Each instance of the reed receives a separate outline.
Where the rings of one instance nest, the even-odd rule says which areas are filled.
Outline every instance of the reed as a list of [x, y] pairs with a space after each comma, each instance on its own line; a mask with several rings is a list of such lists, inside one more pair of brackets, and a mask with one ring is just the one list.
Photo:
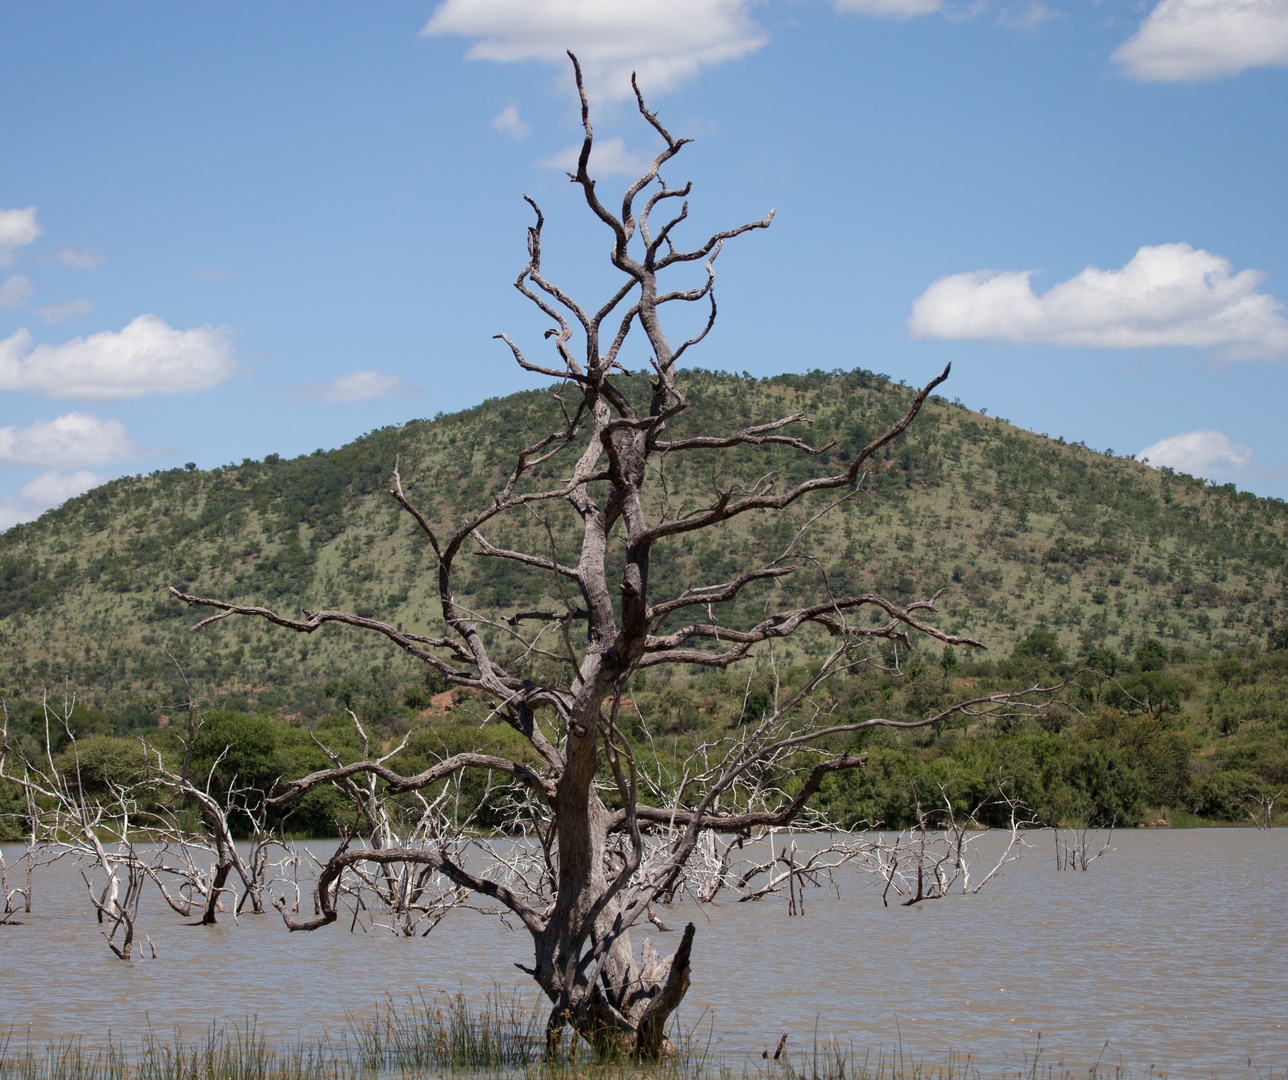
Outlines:
[[[888, 1050], [859, 1054], [852, 1045], [816, 1036], [809, 1049], [758, 1058], [712, 1054], [710, 1022], [677, 1033], [677, 1056], [646, 1065], [631, 1059], [599, 1060], [585, 1043], [566, 1040], [549, 1055], [544, 1052], [544, 1016], [515, 997], [493, 994], [477, 1009], [459, 995], [385, 1002], [372, 1017], [352, 1017], [341, 1035], [293, 1042], [271, 1042], [251, 1019], [241, 1023], [212, 1024], [200, 1038], [190, 1040], [177, 1030], [167, 1039], [149, 1030], [134, 1049], [109, 1037], [99, 1046], [79, 1038], [38, 1045], [20, 1041], [12, 1031], [0, 1033], [0, 1080], [350, 1080], [412, 1080], [419, 1077], [464, 1076], [510, 1080], [1133, 1080], [1164, 1080], [1155, 1069], [1133, 1073], [1112, 1062], [1071, 1068], [1044, 1052], [1040, 1038], [1020, 1069], [983, 1069], [970, 1054], [953, 1053], [932, 1062], [905, 1049], [901, 1039]], [[1249, 1060], [1247, 1080], [1288, 1080], [1288, 1072], [1260, 1071]]]
[[524, 1004], [519, 997], [496, 993], [487, 995], [481, 1008], [474, 1008], [460, 995], [386, 1002], [375, 1018], [349, 1021], [358, 1060], [367, 1071], [413, 1075], [427, 1072], [518, 1075], [528, 1080], [633, 1080], [646, 1076], [653, 1080], [716, 1080], [719, 1071], [711, 1067], [708, 1038], [702, 1041], [699, 1028], [676, 1030], [673, 1034], [678, 1054], [647, 1066], [631, 1058], [603, 1060], [583, 1041], [567, 1034], [553, 1049], [545, 1046], [545, 1011]]
[[713, 1075], [690, 1039], [680, 1038], [680, 1055], [646, 1069], [632, 1060], [602, 1061], [583, 1041], [566, 1039], [547, 1054], [544, 1039], [545, 1016], [514, 997], [491, 993], [475, 1008], [462, 995], [387, 1001], [370, 1017], [350, 1016], [343, 1034], [293, 1042], [271, 1042], [252, 1019], [239, 1023], [212, 1024], [199, 1039], [191, 1039], [177, 1029], [168, 1038], [150, 1029], [135, 1048], [108, 1037], [100, 1046], [79, 1038], [40, 1044], [20, 1040], [13, 1031], [0, 1034], [0, 1080], [340, 1080], [347, 1077], [413, 1077], [439, 1075], [501, 1076], [535, 1080], [632, 1080], [646, 1074], [655, 1080], [694, 1080]]
[[481, 1009], [473, 1009], [461, 994], [436, 999], [412, 998], [401, 1004], [389, 998], [373, 1019], [348, 1018], [354, 1041], [357, 1060], [365, 1070], [413, 1073], [429, 1070], [475, 1072], [525, 1071], [538, 1060], [544, 1039], [544, 1023], [533, 1009], [522, 1006], [516, 997], [488, 994]]
[[337, 1080], [355, 1075], [357, 1071], [345, 1044], [326, 1039], [271, 1045], [252, 1020], [242, 1024], [212, 1025], [201, 1039], [188, 1042], [178, 1030], [169, 1041], [149, 1031], [133, 1051], [110, 1037], [101, 1045], [92, 1045], [79, 1038], [41, 1045], [17, 1044], [12, 1032], [0, 1035], [0, 1080]]
[[[943, 1060], [930, 1061], [905, 1048], [901, 1036], [891, 1049], [857, 1055], [853, 1046], [833, 1039], [822, 1041], [816, 1036], [811, 1050], [744, 1064], [740, 1070], [731, 1070], [725, 1062], [718, 1065], [719, 1080], [1167, 1080], [1168, 1074], [1151, 1065], [1143, 1073], [1106, 1060], [1109, 1044], [1107, 1040], [1099, 1058], [1091, 1065], [1070, 1065], [1046, 1052], [1039, 1033], [1032, 1051], [1025, 1053], [1022, 1066], [1003, 1070], [982, 1068], [969, 1053], [949, 1052]], [[1288, 1080], [1288, 1070], [1261, 1070], [1248, 1058], [1245, 1072], [1237, 1074], [1247, 1080]]]

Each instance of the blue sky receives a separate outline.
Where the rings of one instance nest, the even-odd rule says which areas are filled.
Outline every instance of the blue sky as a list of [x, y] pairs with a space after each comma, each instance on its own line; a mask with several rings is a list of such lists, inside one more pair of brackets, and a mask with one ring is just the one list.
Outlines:
[[[730, 243], [717, 263], [720, 321], [692, 362], [756, 375], [859, 365], [918, 383], [953, 362], [947, 395], [1038, 431], [1160, 461], [1267, 495], [1288, 497], [1288, 311], [1288, 69], [1288, 0], [1163, 0], [1158, 5], [1074, 0], [430, 0], [372, 5], [0, 4], [0, 147], [0, 528], [25, 519], [105, 478], [195, 462], [202, 467], [339, 445], [369, 430], [535, 385], [491, 335], [504, 330], [538, 356], [545, 326], [510, 286], [525, 261], [526, 191], [545, 209], [548, 270], [589, 303], [614, 285], [605, 243], [559, 167], [580, 134], [565, 47], [578, 51], [589, 74], [601, 188], [617, 192], [658, 145], [627, 97], [631, 69], [666, 124], [694, 140], [665, 176], [694, 182], [689, 237], [778, 211], [772, 228]], [[628, 366], [644, 367], [642, 346], [626, 348]]]

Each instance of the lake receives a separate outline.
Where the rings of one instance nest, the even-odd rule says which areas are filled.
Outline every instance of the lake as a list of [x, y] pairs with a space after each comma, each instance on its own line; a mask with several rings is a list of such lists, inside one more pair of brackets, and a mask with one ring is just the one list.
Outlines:
[[[896, 1043], [930, 1065], [944, 1064], [950, 1051], [969, 1052], [985, 1076], [1023, 1068], [1041, 1042], [1042, 1062], [1081, 1071], [1095, 1062], [1183, 1077], [1283, 1075], [1288, 1068], [1288, 830], [1118, 831], [1109, 852], [1083, 872], [1056, 871], [1050, 832], [1029, 833], [1030, 849], [980, 894], [887, 909], [871, 880], [842, 872], [839, 892], [808, 891], [804, 916], [789, 916], [785, 897], [754, 903], [679, 904], [659, 914], [678, 930], [688, 918], [697, 922], [692, 983], [681, 1019], [711, 1026], [714, 1049], [731, 1057], [771, 1049], [786, 1031], [789, 1049], [808, 1050], [816, 1034], [887, 1056]], [[275, 912], [193, 928], [148, 895], [139, 919], [139, 937], [150, 935], [159, 957], [123, 963], [108, 952], [74, 866], [66, 862], [36, 871], [33, 912], [20, 925], [0, 926], [1, 1024], [38, 1041], [74, 1035], [136, 1038], [144, 1027], [202, 1029], [213, 1019], [254, 1017], [274, 1037], [312, 1036], [344, 1028], [346, 1012], [364, 1013], [386, 996], [463, 992], [476, 1001], [495, 988], [537, 1000], [530, 982], [512, 964], [532, 962], [528, 935], [482, 915], [454, 912], [425, 939], [349, 932], [345, 921], [311, 934], [289, 934]], [[20, 873], [21, 848], [5, 848], [12, 878]], [[672, 952], [680, 933], [658, 934], [661, 951]]]

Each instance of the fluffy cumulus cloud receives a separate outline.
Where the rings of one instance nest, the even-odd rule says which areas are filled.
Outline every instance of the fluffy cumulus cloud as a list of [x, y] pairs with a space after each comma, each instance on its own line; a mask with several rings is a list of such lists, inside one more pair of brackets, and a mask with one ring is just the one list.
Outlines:
[[78, 470], [71, 473], [52, 471], [44, 473], [10, 496], [0, 499], [0, 532], [19, 523], [33, 520], [46, 510], [60, 505], [68, 499], [80, 494], [104, 482], [106, 478], [87, 470]]
[[37, 207], [31, 206], [24, 209], [0, 210], [0, 265], [9, 265], [13, 260], [17, 249], [30, 244], [45, 231], [36, 221]]
[[1282, 303], [1257, 289], [1264, 275], [1252, 269], [1234, 273], [1228, 259], [1180, 243], [1141, 248], [1122, 270], [1103, 270], [1092, 267], [1038, 296], [1029, 280], [1034, 271], [976, 271], [940, 278], [915, 301], [908, 325], [914, 337], [938, 339], [989, 339], [1003, 342], [1115, 348], [1188, 346], [1213, 349], [1220, 359], [1271, 359], [1288, 355], [1288, 322], [1281, 316]]
[[1143, 81], [1194, 82], [1235, 75], [1249, 67], [1288, 65], [1288, 0], [1160, 0], [1133, 37], [1119, 47], [1112, 56], [1130, 76]]
[[422, 392], [395, 375], [381, 373], [374, 370], [361, 370], [339, 376], [330, 382], [307, 384], [299, 389], [299, 394], [307, 399], [331, 402], [354, 402], [385, 397], [408, 396], [417, 396]]
[[535, 61], [567, 66], [566, 50], [574, 51], [582, 65], [589, 92], [597, 99], [623, 100], [631, 96], [630, 74], [636, 71], [642, 89], [651, 94], [665, 92], [702, 69], [741, 57], [764, 47], [769, 37], [747, 12], [752, 0], [491, 0], [444, 0], [421, 30], [424, 36], [454, 35], [477, 39], [467, 52], [467, 58], [504, 62]]
[[1207, 478], [1223, 477], [1243, 470], [1251, 463], [1252, 448], [1234, 444], [1226, 434], [1218, 430], [1201, 430], [1168, 437], [1148, 446], [1137, 455], [1137, 459], [1146, 459], [1155, 467], [1166, 466], [1191, 475]]
[[242, 370], [234, 355], [227, 329], [204, 326], [184, 331], [174, 329], [153, 315], [141, 315], [119, 332], [106, 331], [55, 345], [44, 344], [33, 347], [30, 334], [24, 329], [0, 342], [0, 391], [40, 392], [56, 399], [115, 400], [134, 398], [150, 392], [194, 392], [207, 390]]
[[60, 468], [74, 468], [123, 460], [137, 453], [138, 449], [119, 420], [106, 420], [79, 412], [73, 412], [49, 421], [38, 421], [30, 426], [21, 428], [13, 425], [0, 427], [0, 466], [19, 465]]
[[[593, 144], [588, 169], [592, 176], [603, 176], [617, 174], [640, 175], [648, 165], [648, 160], [627, 150], [621, 137], [597, 138]], [[576, 143], [536, 162], [538, 167], [559, 169], [570, 172], [575, 172], [582, 147], [582, 143]]]
[[847, 12], [873, 16], [904, 19], [941, 10], [944, 5], [942, 0], [834, 0], [834, 7], [839, 12]]

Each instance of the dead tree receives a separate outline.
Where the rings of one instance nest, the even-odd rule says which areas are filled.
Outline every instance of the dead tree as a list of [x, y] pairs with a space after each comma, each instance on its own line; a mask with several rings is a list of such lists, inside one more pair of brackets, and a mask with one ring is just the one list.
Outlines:
[[[341, 829], [345, 844], [359, 844], [353, 852], [434, 849], [459, 863], [464, 861], [466, 850], [477, 843], [481, 851], [489, 851], [488, 842], [474, 840], [476, 810], [462, 812], [461, 773], [455, 773], [429, 798], [423, 789], [410, 792], [409, 806], [399, 802], [376, 772], [346, 775], [336, 785], [348, 797], [356, 812], [356, 824]], [[452, 910], [467, 903], [472, 891], [447, 879], [432, 865], [421, 862], [391, 861], [377, 856], [351, 863], [335, 888], [348, 894], [354, 911], [349, 929], [356, 928], [365, 912], [364, 929], [383, 928], [401, 936], [426, 935]], [[372, 760], [370, 738], [355, 714], [348, 713], [362, 741], [363, 761]], [[381, 766], [406, 749], [408, 735], [400, 744], [374, 761]], [[314, 741], [338, 769], [343, 768], [340, 756], [313, 736]], [[274, 903], [285, 916], [285, 898]]]
[[1273, 817], [1276, 803], [1284, 795], [1284, 789], [1280, 789], [1272, 793], [1268, 786], [1260, 786], [1248, 795], [1247, 801], [1251, 804], [1247, 811], [1250, 819], [1258, 830], [1270, 830], [1273, 826]]
[[[888, 906], [890, 889], [904, 898], [902, 906], [912, 906], [927, 900], [943, 899], [956, 891], [962, 895], [977, 894], [1023, 852], [1025, 845], [1024, 832], [1040, 824], [1024, 804], [1008, 790], [1009, 781], [1000, 780], [994, 789], [962, 818], [956, 812], [946, 784], [938, 785], [942, 809], [926, 809], [917, 801], [918, 826], [887, 841], [883, 836], [864, 851], [869, 870], [885, 880], [881, 899]], [[1009, 819], [1005, 832], [1008, 842], [981, 879], [972, 882], [971, 848], [976, 838], [997, 830], [985, 830], [977, 820], [986, 806], [1005, 806]]]
[[[31, 837], [28, 847], [29, 867], [37, 850], [47, 851], [46, 862], [68, 854], [81, 862], [81, 875], [100, 924], [110, 927], [102, 933], [113, 953], [123, 960], [130, 960], [135, 940], [135, 920], [142, 888], [148, 873], [134, 840], [140, 817], [139, 803], [147, 794], [146, 785], [106, 782], [98, 793], [89, 791], [83, 778], [78, 743], [72, 722], [75, 700], [68, 694], [60, 713], [50, 706], [47, 695], [43, 703], [45, 730], [45, 762], [32, 762], [10, 744], [8, 708], [0, 701], [0, 777], [20, 787], [27, 799]], [[56, 765], [52, 751], [55, 729], [60, 727], [68, 741], [71, 766], [64, 770]], [[9, 767], [15, 757], [18, 768]], [[27, 899], [31, 896], [28, 876]]]
[[[1086, 871], [1090, 865], [1110, 851], [1116, 816], [1104, 831], [1103, 840], [1100, 827], [1078, 822], [1065, 828], [1062, 838], [1060, 825], [1054, 825], [1052, 830], [1055, 849], [1055, 863], [1057, 871], [1077, 870]], [[1099, 850], [1092, 851], [1099, 844]]]
[[21, 897], [25, 911], [30, 912], [30, 890], [17, 886], [11, 887], [9, 883], [8, 870], [2, 851], [0, 851], [0, 896], [3, 900], [3, 910], [0, 910], [0, 925], [16, 921], [14, 917], [18, 912], [17, 897]]
[[[26, 889], [9, 889], [0, 861], [0, 889], [5, 895], [5, 913], [0, 922], [12, 920], [14, 898], [19, 895], [30, 912], [32, 867], [67, 857], [78, 861], [94, 909], [110, 949], [121, 959], [130, 960], [134, 949], [137, 910], [146, 884], [151, 881], [172, 910], [203, 925], [213, 924], [226, 898], [236, 914], [248, 901], [255, 912], [263, 912], [262, 895], [278, 869], [269, 856], [272, 845], [286, 845], [264, 829], [267, 810], [261, 793], [240, 790], [234, 783], [226, 798], [214, 795], [210, 776], [202, 788], [166, 768], [159, 752], [142, 741], [140, 775], [127, 783], [104, 777], [91, 784], [84, 779], [80, 746], [72, 720], [74, 701], [69, 695], [60, 713], [44, 701], [45, 737], [44, 760], [31, 760], [9, 736], [7, 711], [0, 701], [0, 777], [24, 791], [27, 805], [26, 851], [27, 879]], [[204, 833], [187, 829], [180, 814], [160, 800], [169, 793], [200, 807], [208, 828]], [[233, 840], [228, 817], [236, 810], [252, 823], [254, 836], [248, 850], [239, 851]], [[52, 752], [55, 731], [67, 739], [67, 764], [60, 766]], [[242, 885], [240, 899], [230, 879], [234, 872]]]
[[[562, 387], [558, 428], [522, 451], [501, 488], [466, 520], [435, 524], [435, 512], [407, 493], [395, 462], [391, 496], [418, 526], [436, 558], [443, 627], [440, 635], [413, 634], [381, 620], [336, 610], [304, 611], [302, 619], [170, 589], [178, 600], [215, 611], [193, 629], [233, 615], [258, 618], [305, 635], [333, 622], [376, 633], [436, 671], [450, 686], [473, 689], [488, 703], [488, 722], [507, 724], [531, 746], [537, 766], [485, 753], [455, 753], [413, 777], [373, 759], [326, 768], [290, 782], [270, 801], [282, 807], [313, 787], [374, 775], [394, 794], [428, 789], [463, 770], [487, 770], [523, 789], [549, 812], [553, 900], [533, 898], [511, 875], [472, 868], [437, 846], [381, 848], [342, 846], [320, 871], [314, 919], [284, 917], [294, 930], [310, 930], [337, 921], [336, 885], [352, 865], [390, 863], [431, 867], [454, 885], [490, 900], [528, 928], [535, 948], [531, 974], [551, 1001], [548, 1035], [553, 1042], [569, 1023], [601, 1052], [654, 1057], [669, 1051], [663, 1027], [689, 987], [694, 928], [689, 924], [673, 957], [634, 953], [629, 930], [675, 884], [706, 832], [740, 833], [792, 823], [830, 774], [865, 763], [851, 736], [886, 719], [843, 724], [801, 710], [824, 680], [858, 661], [855, 652], [877, 639], [904, 642], [916, 634], [959, 647], [981, 644], [927, 623], [934, 597], [903, 606], [878, 595], [819, 595], [816, 602], [775, 610], [749, 625], [735, 625], [718, 615], [748, 587], [789, 576], [800, 562], [795, 548], [726, 580], [659, 597], [649, 581], [652, 552], [748, 514], [774, 514], [823, 496], [834, 500], [863, 483], [874, 457], [907, 429], [948, 369], [915, 394], [901, 419], [865, 446], [847, 447], [845, 459], [788, 431], [809, 421], [799, 412], [734, 431], [671, 437], [667, 425], [687, 407], [678, 362], [707, 336], [715, 322], [714, 265], [728, 240], [769, 227], [773, 216], [715, 233], [690, 249], [678, 245], [691, 185], [668, 186], [661, 177], [689, 140], [674, 138], [635, 90], [640, 114], [664, 147], [612, 210], [588, 170], [594, 136], [580, 70], [574, 58], [585, 139], [571, 180], [611, 238], [610, 261], [621, 282], [599, 307], [584, 307], [544, 274], [544, 216], [532, 198], [527, 260], [514, 285], [548, 320], [556, 359], [548, 365], [531, 360], [511, 338], [499, 334], [521, 369], [548, 377]], [[661, 665], [724, 669], [809, 626], [825, 632], [837, 643], [806, 685], [730, 740], [717, 767], [676, 806], [653, 806], [640, 797], [637, 755], [617, 720], [631, 675]], [[820, 464], [811, 478], [781, 488], [772, 474], [745, 488], [719, 489], [704, 505], [677, 511], [658, 495], [657, 474], [666, 458], [770, 445], [786, 448]], [[512, 562], [551, 579], [561, 602], [555, 611], [487, 615], [466, 609], [456, 600], [460, 560], [470, 554]], [[533, 513], [551, 504], [567, 504], [579, 531], [579, 549], [568, 558], [553, 541], [532, 551], [506, 546], [496, 529], [504, 515]], [[737, 806], [736, 787], [771, 761], [804, 774], [796, 794], [773, 809]], [[565, 669], [566, 680], [539, 683], [507, 669], [480, 631], [486, 625]], [[646, 403], [638, 406], [620, 384], [622, 345], [637, 332], [645, 338], [653, 371]], [[676, 345], [664, 326], [668, 310], [700, 304], [706, 320], [697, 334]], [[650, 852], [644, 838], [656, 826], [675, 830], [667, 846]], [[700, 268], [696, 284], [671, 287], [669, 271]], [[535, 474], [563, 464], [564, 479], [541, 486]], [[607, 779], [612, 791], [602, 798], [596, 779]]]
[[[0, 915], [0, 925], [15, 922], [14, 916], [18, 913], [15, 898], [21, 895], [23, 913], [30, 914], [32, 909], [33, 875], [37, 857], [38, 829], [36, 821], [37, 809], [32, 792], [28, 789], [23, 789], [26, 812], [25, 817], [23, 862], [25, 867], [25, 885], [11, 887], [9, 883], [8, 870], [2, 851], [0, 851], [0, 891], [4, 898], [4, 911]], [[4, 775], [4, 761], [7, 757], [7, 734], [8, 724], [7, 707], [0, 701], [0, 714], [3, 718], [3, 728], [0, 732], [0, 776]]]
[[[147, 871], [172, 909], [186, 917], [200, 909], [201, 925], [214, 925], [226, 897], [236, 916], [248, 904], [255, 915], [264, 913], [263, 897], [278, 866], [269, 860], [274, 846], [289, 850], [285, 840], [268, 829], [264, 792], [238, 786], [235, 776], [225, 794], [215, 791], [214, 774], [224, 756], [220, 754], [200, 787], [185, 775], [175, 773], [166, 767], [161, 753], [143, 741], [150, 768], [149, 780], [158, 792], [176, 793], [188, 805], [199, 807], [207, 828], [204, 834], [184, 830], [176, 813], [161, 805], [152, 813], [148, 828], [156, 849]], [[240, 851], [234, 839], [229, 817], [235, 814], [250, 825], [250, 841]], [[229, 881], [234, 873], [241, 884], [241, 896]], [[184, 769], [190, 761], [188, 745], [184, 746]], [[167, 887], [167, 881], [179, 883], [174, 891]]]

